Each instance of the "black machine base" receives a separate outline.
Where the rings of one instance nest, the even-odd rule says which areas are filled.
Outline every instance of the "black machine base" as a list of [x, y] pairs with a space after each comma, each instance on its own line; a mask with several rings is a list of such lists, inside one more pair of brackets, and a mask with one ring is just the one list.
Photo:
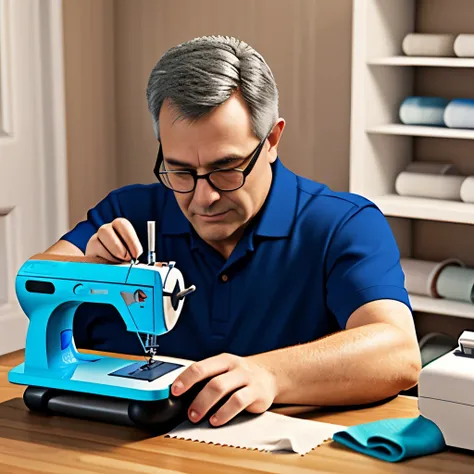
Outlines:
[[38, 387], [28, 386], [23, 395], [24, 404], [32, 411], [52, 415], [56, 415], [86, 419], [121, 425], [134, 426], [152, 433], [156, 435], [165, 434], [187, 418], [187, 409], [191, 400], [187, 400], [187, 397], [173, 397], [153, 402], [131, 400], [60, 390]]

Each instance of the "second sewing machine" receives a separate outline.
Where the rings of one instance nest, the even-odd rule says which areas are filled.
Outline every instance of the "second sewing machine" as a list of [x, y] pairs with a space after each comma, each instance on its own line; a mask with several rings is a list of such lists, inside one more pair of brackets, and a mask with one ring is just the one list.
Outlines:
[[[95, 419], [102, 421], [137, 426], [158, 431], [165, 431], [185, 417], [185, 399], [173, 397], [170, 391], [171, 383], [192, 361], [162, 357], [156, 358], [157, 337], [171, 330], [179, 318], [186, 296], [195, 290], [195, 285], [185, 288], [183, 276], [173, 262], [156, 263], [155, 259], [154, 222], [148, 222], [148, 263], [111, 264], [99, 259], [42, 254], [30, 258], [20, 269], [16, 278], [16, 291], [19, 303], [29, 320], [24, 361], [8, 373], [10, 383], [27, 385], [23, 398], [28, 409], [46, 413]], [[127, 331], [135, 332], [143, 348], [145, 360], [137, 360], [77, 351], [73, 335], [73, 317], [78, 306], [84, 302], [113, 305], [123, 319]]]

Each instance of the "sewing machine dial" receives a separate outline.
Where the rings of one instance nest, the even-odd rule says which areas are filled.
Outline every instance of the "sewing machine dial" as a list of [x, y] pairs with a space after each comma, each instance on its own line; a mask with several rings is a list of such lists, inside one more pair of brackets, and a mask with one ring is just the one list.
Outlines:
[[163, 288], [163, 292], [169, 294], [163, 297], [163, 308], [165, 323], [167, 330], [171, 330], [175, 325], [178, 319], [184, 303], [184, 299], [177, 299], [175, 295], [184, 289], [184, 280], [180, 271], [173, 267], [169, 272], [165, 279], [165, 282]]

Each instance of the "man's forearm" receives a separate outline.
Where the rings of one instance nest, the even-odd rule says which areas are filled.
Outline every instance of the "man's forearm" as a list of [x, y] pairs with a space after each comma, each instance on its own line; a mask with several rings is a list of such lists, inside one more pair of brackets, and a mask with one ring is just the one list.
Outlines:
[[322, 339], [306, 344], [251, 356], [252, 360], [266, 368], [275, 375], [277, 386], [277, 396], [273, 402], [288, 404], [332, 405], [361, 404], [383, 399], [411, 387], [417, 383], [420, 367], [420, 359], [418, 347], [402, 330], [385, 323], [375, 323], [339, 332]]

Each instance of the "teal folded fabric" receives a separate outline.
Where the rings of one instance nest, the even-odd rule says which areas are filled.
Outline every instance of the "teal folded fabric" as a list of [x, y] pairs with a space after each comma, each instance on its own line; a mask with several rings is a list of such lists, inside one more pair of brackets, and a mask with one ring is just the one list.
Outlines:
[[358, 452], [390, 462], [397, 462], [409, 458], [432, 454], [444, 450], [446, 446], [443, 436], [436, 424], [420, 415], [416, 418], [389, 419], [353, 426], [334, 434], [333, 440]]

